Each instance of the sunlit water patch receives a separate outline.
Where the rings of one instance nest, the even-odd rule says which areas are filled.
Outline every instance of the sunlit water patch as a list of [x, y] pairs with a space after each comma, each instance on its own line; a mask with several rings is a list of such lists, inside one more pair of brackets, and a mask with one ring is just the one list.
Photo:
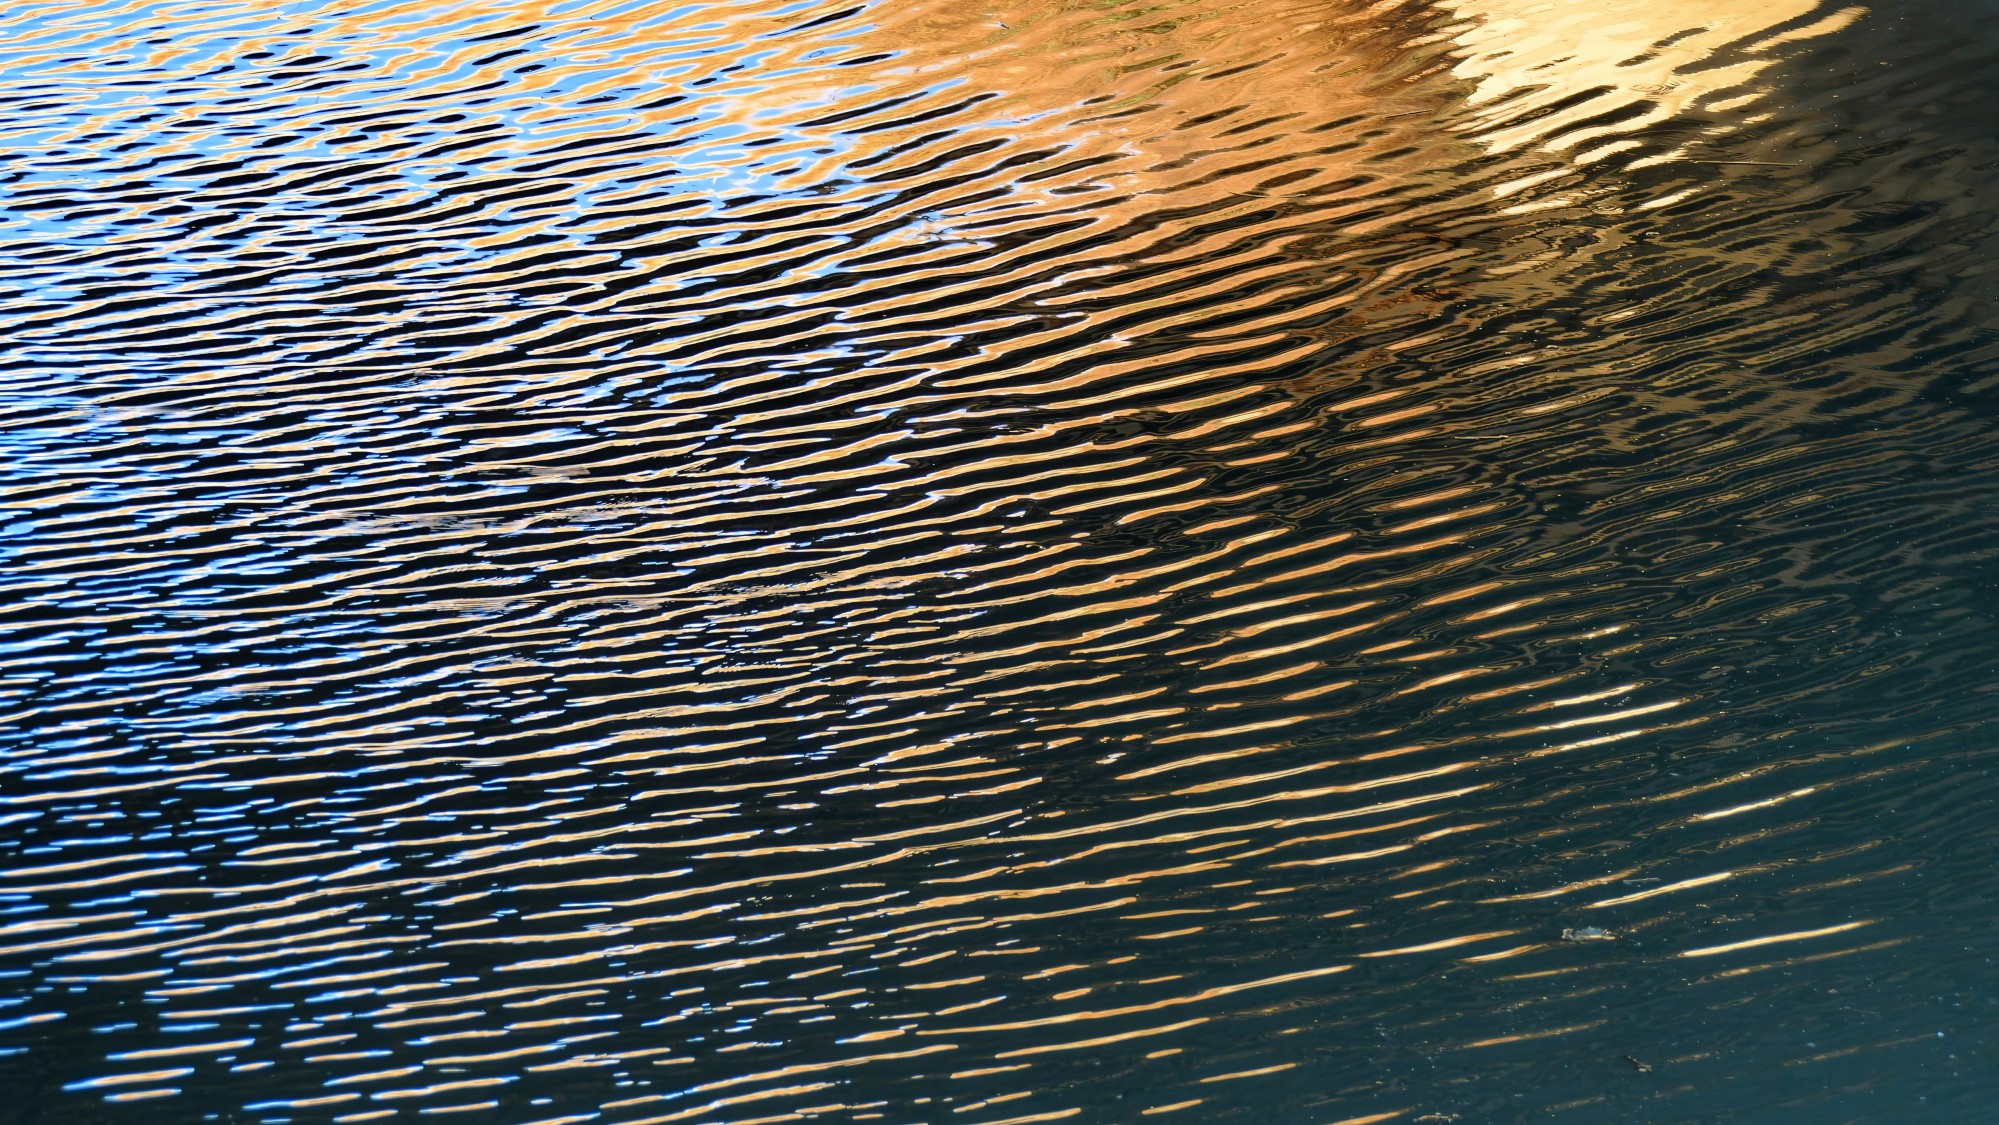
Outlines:
[[1779, 3], [914, 3], [522, 3], [62, 4], [11, 17], [0, 55], [0, 615], [0, 1114], [31, 1122], [492, 1120], [504, 1122], [1622, 1120], [1964, 1119], [1992, 1100], [1990, 717], [1995, 660], [1994, 142], [1986, 81], [1999, 51], [1980, 12]]

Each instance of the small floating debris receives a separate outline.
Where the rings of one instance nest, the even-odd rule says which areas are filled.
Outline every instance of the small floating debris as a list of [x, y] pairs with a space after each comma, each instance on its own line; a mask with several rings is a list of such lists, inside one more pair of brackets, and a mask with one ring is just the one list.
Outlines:
[[1592, 926], [1579, 928], [1565, 928], [1561, 934], [1561, 940], [1568, 942], [1585, 942], [1614, 940], [1615, 935], [1608, 930]]

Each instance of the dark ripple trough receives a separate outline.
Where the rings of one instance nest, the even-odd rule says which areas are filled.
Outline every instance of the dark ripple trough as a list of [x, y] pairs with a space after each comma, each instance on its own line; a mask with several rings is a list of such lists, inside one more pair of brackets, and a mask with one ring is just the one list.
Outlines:
[[0, 1119], [28, 1122], [725, 1122], [1977, 1120], [1999, 1093], [1992, 967], [1999, 466], [1993, 14], [1968, 5], [1870, 9], [1797, 0], [1319, 2], [439, 2], [82, 2], [7, 16], [0, 83]]

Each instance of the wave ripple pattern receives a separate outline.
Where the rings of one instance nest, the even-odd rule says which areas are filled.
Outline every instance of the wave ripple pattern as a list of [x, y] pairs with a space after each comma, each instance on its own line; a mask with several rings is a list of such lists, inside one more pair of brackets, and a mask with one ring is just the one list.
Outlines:
[[54, 0], [0, 16], [0, 1119], [29, 1122], [788, 1122], [1796, 1120], [1976, 1111], [1995, 1097], [1993, 697], [1999, 690], [1999, 329], [1996, 33], [1979, 8], [1762, 2], [1206, 0]]

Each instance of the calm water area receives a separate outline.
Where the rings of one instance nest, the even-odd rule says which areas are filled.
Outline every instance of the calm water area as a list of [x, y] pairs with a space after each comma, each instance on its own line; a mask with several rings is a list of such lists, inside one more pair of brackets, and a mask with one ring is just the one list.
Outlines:
[[45, 1125], [224, 1123], [1114, 1123], [1999, 1121], [1999, 2], [1770, 0], [50, 0], [0, 18], [0, 1122]]

